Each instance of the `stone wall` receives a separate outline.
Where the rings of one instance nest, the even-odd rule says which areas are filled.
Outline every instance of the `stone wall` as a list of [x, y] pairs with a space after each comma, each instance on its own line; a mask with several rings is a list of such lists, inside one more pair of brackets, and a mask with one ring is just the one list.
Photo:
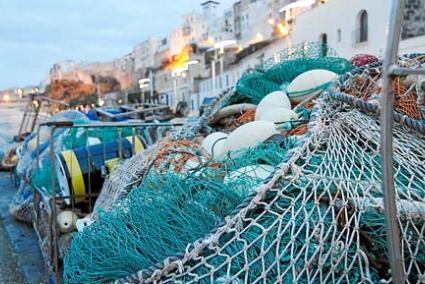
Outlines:
[[425, 35], [425, 0], [406, 0], [406, 8], [404, 16], [404, 22], [402, 32], [402, 38], [405, 39]]

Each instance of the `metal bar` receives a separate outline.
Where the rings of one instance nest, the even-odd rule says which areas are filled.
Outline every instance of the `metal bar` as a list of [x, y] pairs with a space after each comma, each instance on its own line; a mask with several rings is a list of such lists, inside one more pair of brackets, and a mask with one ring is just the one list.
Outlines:
[[386, 50], [383, 67], [383, 94], [381, 118], [381, 140], [383, 184], [385, 215], [386, 219], [389, 256], [393, 283], [398, 284], [404, 283], [403, 279], [404, 275], [403, 263], [401, 255], [401, 247], [400, 230], [398, 225], [396, 199], [394, 179], [393, 150], [393, 124], [394, 96], [392, 88], [393, 78], [390, 73], [390, 69], [397, 61], [398, 51], [401, 31], [405, 4], [405, 0], [393, 0], [391, 10]]
[[[53, 239], [53, 260], [54, 270], [56, 277], [57, 283], [62, 283], [59, 271], [59, 267], [58, 244], [58, 234], [56, 220], [57, 216], [56, 203], [56, 191], [55, 176], [51, 175], [52, 198], [52, 216], [51, 225], [53, 236], [52, 241]], [[50, 143], [50, 149], [51, 168], [55, 170], [55, 160], [54, 137], [54, 133], [56, 129], [54, 126], [51, 130]]]
[[[86, 150], [87, 148], [88, 159], [87, 157], [88, 169], [88, 192], [90, 196], [89, 199], [89, 213], [93, 212], [92, 211], [92, 200], [91, 196], [92, 190], [92, 184], [91, 180], [92, 166], [91, 155], [90, 146], [92, 145], [87, 145]], [[88, 142], [89, 140], [90, 135], [89, 132], [89, 128], [87, 128], [85, 129], [87, 140]], [[98, 135], [97, 137], [99, 137]]]
[[389, 73], [390, 75], [399, 76], [403, 76], [411, 74], [416, 75], [425, 75], [425, 68], [420, 68], [416, 69], [399, 67], [398, 65], [394, 64], [389, 67]]
[[34, 118], [32, 122], [31, 128], [31, 132], [33, 132], [35, 128], [39, 114], [41, 107], [41, 101], [37, 106], [35, 110], [35, 113]]
[[46, 101], [52, 103], [53, 103], [67, 107], [71, 106], [70, 105], [69, 103], [66, 103], [62, 101], [54, 99], [41, 95], [33, 95], [36, 97], [41, 100]]
[[37, 154], [36, 159], [37, 164], [36, 167], [38, 171], [40, 168], [40, 154], [38, 148], [39, 150], [40, 144], [40, 125], [37, 129], [37, 138], [36, 142], [37, 146], [36, 149], [37, 153], [35, 154]]
[[154, 107], [143, 109], [139, 109], [128, 112], [117, 114], [111, 114], [102, 109], [96, 108], [95, 111], [107, 117], [112, 119], [121, 117], [128, 116], [134, 114], [143, 113], [147, 112], [156, 111], [170, 108], [167, 106], [156, 106], [158, 107]]
[[118, 148], [119, 156], [119, 160], [122, 160], [123, 158], [123, 147], [122, 142], [123, 144], [122, 139], [122, 128], [120, 128], [116, 131], [118, 131]]
[[32, 104], [32, 100], [30, 95], [28, 98], [27, 106], [26, 104], [24, 115], [23, 113], [23, 116], [18, 133], [18, 138], [20, 138], [22, 134], [23, 129], [25, 121], [27, 118], [27, 113], [29, 109], [29, 105]]
[[73, 124], [75, 123], [68, 121], [70, 122], [46, 122], [39, 125], [42, 126], [53, 126], [57, 128], [94, 128], [117, 127], [147, 127], [151, 126], [156, 127], [165, 127], [182, 126], [185, 124], [183, 123], [154, 123], [134, 122], [130, 121], [126, 122], [105, 122], [99, 123], [77, 124]]

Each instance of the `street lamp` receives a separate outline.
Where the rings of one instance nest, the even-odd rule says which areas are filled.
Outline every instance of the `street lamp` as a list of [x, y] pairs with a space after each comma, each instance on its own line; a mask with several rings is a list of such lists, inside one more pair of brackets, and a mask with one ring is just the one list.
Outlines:
[[222, 76], [224, 72], [224, 61], [225, 47], [233, 46], [237, 44], [237, 40], [225, 40], [214, 44], [214, 46], [207, 51], [214, 51], [214, 58], [212, 61], [212, 77], [213, 83], [212, 81], [213, 92], [213, 96], [216, 96], [216, 68], [215, 64], [218, 59], [218, 54], [220, 54], [220, 76]]
[[[190, 71], [190, 66], [195, 65], [200, 63], [200, 60], [196, 59], [192, 60], [188, 60], [185, 64], [187, 67], [187, 75], [189, 83], [189, 99], [188, 104], [190, 103], [190, 99], [192, 92], [192, 85], [193, 87]], [[199, 91], [198, 93], [197, 100], [199, 106]]]
[[140, 89], [142, 93], [141, 96], [144, 96], [140, 98], [143, 102], [143, 104], [146, 100], [144, 93], [144, 89], [148, 87], [149, 87], [151, 80], [149, 78], [145, 78], [143, 79], [142, 79], [138, 81]]

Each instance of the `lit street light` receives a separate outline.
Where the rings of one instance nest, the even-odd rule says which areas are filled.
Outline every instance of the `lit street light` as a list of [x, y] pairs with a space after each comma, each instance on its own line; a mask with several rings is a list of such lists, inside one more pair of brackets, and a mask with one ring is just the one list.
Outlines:
[[142, 79], [138, 81], [139, 85], [139, 87], [142, 93], [141, 95], [142, 95], [141, 99], [143, 103], [147, 101], [146, 100], [144, 93], [144, 89], [148, 88], [151, 82], [151, 79], [147, 78], [143, 78], [145, 79]]
[[215, 64], [218, 59], [218, 54], [220, 54], [220, 76], [222, 76], [224, 72], [224, 63], [225, 47], [228, 47], [233, 46], [237, 44], [237, 40], [226, 40], [217, 43], [211, 48], [207, 51], [214, 51], [214, 58], [211, 63], [212, 65], [212, 77], [213, 83], [212, 81], [213, 92], [213, 96], [216, 96], [216, 68]]

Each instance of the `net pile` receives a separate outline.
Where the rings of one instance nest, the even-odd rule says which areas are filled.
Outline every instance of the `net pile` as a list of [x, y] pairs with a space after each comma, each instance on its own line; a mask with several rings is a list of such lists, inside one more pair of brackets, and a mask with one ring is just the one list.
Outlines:
[[336, 56], [334, 51], [327, 47], [327, 53], [323, 53], [324, 45], [316, 43], [304, 43], [293, 48], [286, 50], [281, 53], [276, 55], [271, 61], [267, 61], [260, 67], [253, 71], [245, 73], [238, 81], [236, 85], [236, 95], [231, 98], [231, 102], [246, 102], [258, 104], [265, 95], [274, 91], [281, 90], [288, 84], [299, 75], [307, 71], [315, 69], [323, 69], [328, 70], [340, 75], [345, 74], [353, 69], [353, 65], [347, 60]]
[[[379, 119], [328, 98], [322, 98], [317, 101], [314, 118], [309, 125], [309, 134], [291, 151], [270, 180], [262, 185], [233, 211], [222, 224], [175, 256], [123, 279], [116, 283], [151, 283], [159, 280], [163, 283], [262, 283], [284, 282], [289, 283], [374, 283], [391, 281], [386, 246], [379, 146]], [[394, 154], [399, 222], [402, 234], [406, 282], [415, 283], [423, 281], [425, 272], [425, 243], [423, 239], [425, 208], [423, 204], [425, 196], [425, 187], [423, 162], [425, 158], [425, 143], [424, 136], [397, 123], [394, 135]]]
[[[367, 114], [325, 94], [316, 101], [309, 125], [296, 121], [279, 125], [281, 132], [290, 135], [278, 141], [267, 141], [254, 148], [244, 149], [242, 154], [223, 163], [215, 163], [199, 149], [196, 141], [199, 137], [217, 130], [217, 125], [208, 124], [221, 108], [235, 102], [258, 102], [265, 94], [260, 94], [258, 98], [241, 97], [236, 87], [236, 93], [228, 92], [198, 120], [188, 125], [169, 139], [162, 140], [143, 153], [130, 159], [115, 169], [106, 181], [94, 212], [95, 223], [75, 236], [64, 262], [65, 267], [64, 278], [66, 283], [100, 283], [111, 281], [118, 283], [317, 283], [389, 283], [390, 279], [382, 193], [379, 118], [374, 114]], [[394, 148], [395, 175], [406, 278], [407, 283], [417, 283], [425, 280], [425, 243], [422, 237], [425, 226], [425, 183], [424, 179], [425, 141], [422, 134], [399, 123], [395, 127]], [[338, 90], [368, 101], [381, 91], [379, 80], [381, 73], [378, 61], [372, 67], [357, 68], [342, 78]], [[263, 165], [274, 167], [273, 174], [265, 180], [242, 175], [228, 183], [225, 176], [245, 165]], [[292, 70], [289, 65], [299, 59], [292, 53], [280, 64], [291, 63], [284, 68], [276, 68], [275, 84], [284, 84], [286, 79], [296, 75], [285, 74], [284, 70]], [[252, 110], [245, 110], [232, 118], [240, 125], [253, 120]], [[335, 59], [334, 63], [313, 67], [352, 69], [344, 60]], [[309, 119], [311, 102], [296, 110], [302, 119]], [[318, 49], [318, 57], [307, 58], [309, 63], [323, 61], [323, 49]], [[266, 63], [263, 68], [255, 71], [263, 74], [271, 69]], [[400, 95], [408, 91], [397, 85]], [[187, 167], [189, 160], [195, 163], [194, 167]], [[308, 50], [302, 49], [300, 54], [307, 54]], [[363, 82], [357, 83], [359, 73]], [[302, 67], [304, 61], [297, 61]]]
[[195, 156], [202, 159], [199, 146], [189, 141], [164, 142], [153, 159], [148, 172], [138, 187], [134, 188], [123, 201], [105, 210], [96, 211], [96, 222], [85, 230], [74, 237], [70, 250], [65, 259], [64, 279], [66, 283], [100, 283], [118, 279], [154, 264], [185, 249], [186, 245], [203, 236], [221, 222], [263, 179], [245, 174], [240, 174], [237, 179], [226, 179], [227, 174], [244, 166], [266, 165], [275, 166], [281, 161], [287, 151], [295, 145], [295, 140], [287, 138], [280, 141], [272, 141], [262, 144], [257, 147], [240, 151], [240, 157], [226, 161], [221, 165], [208, 161], [195, 167], [188, 168], [183, 164]]
[[93, 214], [96, 215], [97, 210], [107, 210], [122, 201], [134, 187], [140, 185], [147, 173], [157, 154], [165, 143], [169, 143], [170, 139], [174, 141], [191, 140], [198, 135], [200, 131], [204, 129], [208, 121], [229, 99], [234, 93], [230, 90], [226, 90], [217, 98], [215, 102], [206, 109], [201, 117], [195, 121], [191, 121], [180, 129], [176, 130], [168, 137], [159, 140], [145, 151], [125, 161], [114, 169], [105, 181], [101, 192], [96, 202]]
[[[347, 94], [356, 97], [373, 104], [378, 105], [383, 92], [382, 84], [382, 62], [376, 62], [358, 69], [346, 74], [346, 80], [340, 83], [338, 90], [342, 91]], [[407, 76], [399, 76], [394, 80], [392, 88], [395, 98], [395, 102], [394, 109], [399, 113], [415, 120], [423, 120], [423, 115], [421, 111], [425, 106], [423, 98], [425, 90], [425, 76], [409, 75]], [[399, 66], [407, 68], [419, 68], [425, 66], [425, 55], [421, 54], [411, 54], [399, 57]]]

